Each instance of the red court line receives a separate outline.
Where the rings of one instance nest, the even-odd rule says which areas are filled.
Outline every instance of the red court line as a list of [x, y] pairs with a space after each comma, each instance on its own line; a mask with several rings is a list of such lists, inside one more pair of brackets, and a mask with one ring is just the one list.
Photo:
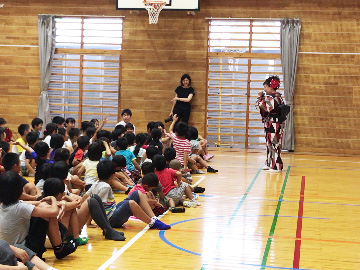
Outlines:
[[297, 227], [296, 234], [295, 247], [294, 251], [293, 268], [295, 269], [299, 269], [300, 258], [301, 238], [303, 214], [304, 197], [305, 183], [305, 176], [302, 176], [301, 188], [300, 193], [299, 205], [298, 214]]

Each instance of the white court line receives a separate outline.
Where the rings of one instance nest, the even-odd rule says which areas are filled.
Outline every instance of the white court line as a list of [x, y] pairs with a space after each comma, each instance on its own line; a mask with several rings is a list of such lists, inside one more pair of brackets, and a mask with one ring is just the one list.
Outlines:
[[[107, 260], [104, 264], [97, 269], [98, 270], [104, 270], [117, 260], [125, 251], [129, 248], [144, 234], [149, 230], [149, 225], [148, 225], [134, 237], [127, 243], [118, 251], [113, 254], [111, 258]], [[163, 215], [159, 216], [159, 220], [160, 219], [169, 211], [166, 211]]]
[[[134, 237], [119, 250], [112, 255], [104, 264], [97, 269], [98, 270], [104, 270], [117, 260], [125, 251], [129, 248], [143, 235], [149, 230], [149, 226], [148, 225]], [[199, 185], [205, 178], [205, 176], [203, 176], [193, 185], [195, 186]], [[166, 211], [163, 215], [159, 216], [159, 220], [160, 219], [169, 211]]]
[[196, 186], [200, 184], [205, 178], [205, 176], [202, 176], [196, 183], [191, 186]]

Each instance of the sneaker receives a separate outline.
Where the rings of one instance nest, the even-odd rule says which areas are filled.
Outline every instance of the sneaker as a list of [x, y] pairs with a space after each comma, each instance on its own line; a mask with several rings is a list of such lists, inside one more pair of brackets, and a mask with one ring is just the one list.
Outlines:
[[71, 241], [68, 243], [62, 243], [60, 247], [58, 248], [54, 248], [54, 253], [57, 259], [61, 259], [65, 257], [74, 252], [77, 248], [77, 242], [75, 241]]
[[217, 173], [219, 171], [215, 169], [209, 166], [208, 165], [207, 172], [213, 173]]
[[157, 219], [151, 227], [151, 229], [153, 229], [166, 230], [171, 228], [172, 227], [168, 225]]
[[212, 160], [210, 159], [214, 158], [214, 155], [209, 154], [205, 155], [207, 156], [207, 160]]
[[196, 186], [195, 188], [194, 186], [194, 193], [203, 193], [205, 190], [205, 188], [200, 187]]
[[199, 170], [194, 171], [193, 174], [205, 174], [205, 172], [201, 170], [197, 169]]
[[125, 194], [128, 195], [132, 188], [130, 187], [129, 186], [127, 191], [125, 191]]
[[181, 207], [173, 207], [168, 209], [173, 213], [184, 213], [185, 212], [185, 208]]
[[268, 165], [263, 165], [262, 170], [269, 170], [271, 168], [267, 166]]
[[208, 161], [209, 159], [209, 154], [205, 154], [207, 155], [203, 155], [202, 158], [205, 160], [203, 161]]
[[274, 173], [281, 172], [281, 170], [273, 169], [269, 169], [268, 172], [273, 172]]
[[79, 246], [82, 245], [86, 244], [88, 242], [88, 238], [86, 237], [80, 237], [76, 239], [75, 239], [78, 243]]
[[195, 208], [197, 205], [198, 204], [190, 201], [184, 201], [183, 204], [184, 207]]
[[202, 204], [199, 202], [194, 199], [193, 199], [191, 200], [190, 201], [190, 202], [196, 204], [196, 206], [200, 206]]

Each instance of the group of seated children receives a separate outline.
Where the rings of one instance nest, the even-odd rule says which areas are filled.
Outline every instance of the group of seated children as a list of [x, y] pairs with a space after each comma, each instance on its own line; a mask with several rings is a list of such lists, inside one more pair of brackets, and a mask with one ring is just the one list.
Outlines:
[[[193, 185], [190, 171], [195, 174], [206, 173], [200, 169], [205, 168], [207, 172], [218, 172], [206, 163], [213, 157], [207, 152], [206, 141], [199, 136], [197, 129], [181, 122], [176, 124], [178, 119], [175, 114], [168, 134], [161, 122], [149, 122], [147, 133], [135, 133], [135, 127], [130, 123], [131, 111], [126, 108], [122, 113], [123, 120], [117, 124], [113, 132], [103, 130], [107, 118], [100, 124], [97, 120], [81, 122], [81, 129], [75, 128], [75, 119], [71, 118], [54, 117], [52, 123], [46, 124], [43, 140], [39, 139], [43, 123], [41, 119], [36, 118], [31, 122], [32, 129], [26, 124], [20, 125], [18, 130], [20, 137], [14, 142], [12, 152], [6, 138], [5, 128], [0, 126], [1, 165], [0, 186], [0, 265], [16, 266], [21, 269], [53, 269], [42, 260], [47, 235], [52, 245], [56, 258], [61, 259], [75, 251], [79, 245], [87, 244], [88, 238], [80, 236], [81, 229], [92, 220], [101, 228], [106, 239], [121, 241], [125, 240], [124, 233], [113, 229], [121, 227], [133, 216], [147, 224], [152, 229], [166, 230], [171, 228], [157, 218], [168, 209], [173, 212], [184, 212], [185, 208], [176, 206], [196, 207], [201, 204], [196, 200], [196, 193], [202, 193], [206, 189]], [[122, 202], [115, 202], [113, 190], [126, 192], [127, 196]], [[34, 176], [34, 184], [26, 180], [23, 176]], [[0, 124], [7, 122], [0, 118]], [[189, 200], [185, 201], [185, 195]]]

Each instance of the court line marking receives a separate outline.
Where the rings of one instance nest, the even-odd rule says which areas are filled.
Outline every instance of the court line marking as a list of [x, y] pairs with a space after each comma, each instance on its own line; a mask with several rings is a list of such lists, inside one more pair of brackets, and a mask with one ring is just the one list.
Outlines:
[[194, 186], [198, 186], [205, 178], [205, 176], [203, 176], [194, 184], [192, 185]]
[[271, 227], [268, 240], [265, 248], [261, 265], [261, 268], [259, 269], [263, 270], [266, 266], [266, 264], [270, 249], [272, 240], [272, 236], [274, 235], [275, 228], [277, 223], [278, 215], [280, 211], [281, 206], [283, 199], [282, 200], [284, 194], [288, 178], [290, 169], [291, 167], [289, 166], [287, 170], [286, 174], [281, 191], [281, 192], [278, 203], [276, 209], [273, 221]]
[[[125, 251], [129, 248], [143, 235], [150, 229], [149, 225], [148, 225], [134, 237], [119, 250], [112, 255], [105, 263], [98, 268], [98, 270], [104, 270], [117, 260]], [[160, 220], [168, 211], [168, 209], [165, 213], [158, 217]]]
[[299, 269], [300, 257], [301, 242], [302, 226], [302, 222], [304, 201], [305, 183], [305, 176], [302, 176], [301, 186], [299, 202], [298, 216], [297, 225], [296, 236], [294, 252], [293, 267], [295, 269]]
[[[237, 214], [242, 205], [246, 198], [252, 187], [256, 181], [262, 170], [263, 165], [262, 165], [257, 172], [252, 181], [248, 187], [242, 198], [238, 204], [229, 221], [226, 226], [229, 227], [234, 218]], [[222, 235], [220, 235], [219, 240], [218, 238], [217, 244], [215, 248], [216, 249], [219, 245], [220, 242], [222, 238]], [[205, 269], [204, 266], [205, 265], [204, 263], [201, 267], [201, 269]], [[210, 257], [209, 255], [208, 257]], [[214, 251], [213, 252], [214, 254]]]

